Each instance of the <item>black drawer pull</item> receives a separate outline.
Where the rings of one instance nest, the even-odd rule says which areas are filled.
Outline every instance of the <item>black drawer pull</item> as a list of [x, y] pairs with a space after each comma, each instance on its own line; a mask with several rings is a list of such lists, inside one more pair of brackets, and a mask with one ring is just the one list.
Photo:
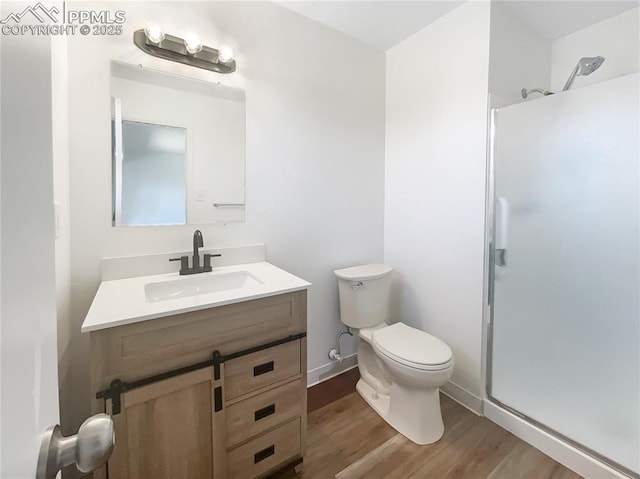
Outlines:
[[254, 416], [254, 421], [257, 421], [269, 416], [275, 413], [275, 404], [272, 404], [265, 407], [255, 411]]
[[275, 453], [275, 445], [272, 445], [254, 454], [254, 464], [256, 464], [267, 458], [271, 456]]
[[270, 372], [274, 370], [274, 361], [270, 361], [270, 362], [265, 363], [254, 367], [253, 372], [254, 370], [254, 377], [257, 376]]

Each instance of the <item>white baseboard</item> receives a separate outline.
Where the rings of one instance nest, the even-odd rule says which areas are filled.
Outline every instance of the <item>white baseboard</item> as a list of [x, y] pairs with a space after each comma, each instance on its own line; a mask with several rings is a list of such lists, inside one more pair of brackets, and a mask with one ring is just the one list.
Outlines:
[[477, 415], [482, 416], [483, 414], [483, 399], [473, 394], [464, 388], [452, 382], [450, 382], [440, 388], [441, 392], [471, 411]]
[[540, 429], [488, 400], [484, 404], [484, 414], [489, 419], [521, 439], [587, 479], [629, 479], [627, 476], [611, 468], [605, 464]]
[[308, 371], [307, 374], [307, 388], [329, 379], [338, 375], [357, 366], [357, 354], [354, 353], [344, 358], [342, 363], [338, 363], [337, 361], [326, 364]]

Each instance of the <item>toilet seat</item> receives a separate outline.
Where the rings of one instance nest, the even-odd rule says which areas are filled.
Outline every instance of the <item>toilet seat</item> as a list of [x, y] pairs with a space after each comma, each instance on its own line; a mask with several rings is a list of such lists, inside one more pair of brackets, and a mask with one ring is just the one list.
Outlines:
[[452, 365], [452, 352], [448, 345], [441, 340], [425, 332], [409, 326], [403, 323], [399, 322], [376, 330], [372, 333], [372, 344], [377, 351], [392, 360], [412, 368], [428, 371], [433, 371], [447, 369]]

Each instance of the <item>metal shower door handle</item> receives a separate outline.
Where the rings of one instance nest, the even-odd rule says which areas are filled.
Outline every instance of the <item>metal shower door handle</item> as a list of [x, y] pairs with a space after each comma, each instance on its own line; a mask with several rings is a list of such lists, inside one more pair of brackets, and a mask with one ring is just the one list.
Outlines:
[[503, 267], [507, 266], [507, 260], [506, 256], [507, 248], [507, 242], [509, 222], [509, 204], [507, 198], [499, 196], [497, 199], [496, 211], [497, 209], [497, 219], [495, 241], [495, 249], [494, 262], [496, 266]]
[[90, 473], [106, 463], [110, 456], [115, 444], [115, 437], [114, 424], [111, 416], [104, 414], [97, 414], [85, 420], [78, 430], [78, 434], [67, 437], [62, 436], [59, 425], [53, 426], [47, 430], [42, 438], [36, 473], [36, 479], [55, 479], [56, 475], [62, 468], [75, 463], [78, 470], [83, 473]]

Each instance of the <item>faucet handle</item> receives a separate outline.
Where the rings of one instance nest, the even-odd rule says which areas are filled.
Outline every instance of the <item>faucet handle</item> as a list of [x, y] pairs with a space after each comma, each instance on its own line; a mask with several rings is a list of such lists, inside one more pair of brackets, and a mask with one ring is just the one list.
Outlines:
[[188, 260], [188, 256], [182, 256], [178, 258], [170, 258], [169, 261], [179, 261], [181, 262], [181, 266], [180, 273], [182, 275], [189, 269]]

